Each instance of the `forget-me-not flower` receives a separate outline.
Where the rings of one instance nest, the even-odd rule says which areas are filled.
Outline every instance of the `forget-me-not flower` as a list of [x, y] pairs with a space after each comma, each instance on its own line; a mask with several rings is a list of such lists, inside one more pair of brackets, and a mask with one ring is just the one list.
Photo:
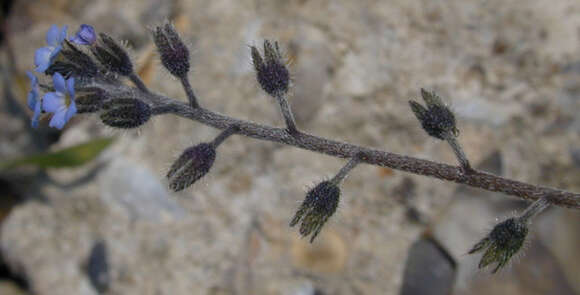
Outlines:
[[28, 108], [34, 112], [31, 122], [32, 127], [36, 128], [38, 124], [39, 119], [41, 112], [41, 101], [39, 95], [39, 90], [38, 81], [37, 77], [30, 72], [26, 72], [29, 78], [31, 83], [31, 89], [28, 94], [27, 102]]
[[63, 26], [61, 30], [57, 25], [52, 25], [46, 35], [46, 41], [48, 46], [40, 48], [36, 50], [34, 58], [34, 62], [36, 66], [36, 71], [42, 73], [46, 71], [56, 56], [60, 51], [62, 47], [62, 43], [66, 37], [67, 33], [67, 25]]
[[53, 81], [56, 92], [49, 92], [44, 95], [42, 103], [42, 108], [47, 112], [53, 113], [53, 114], [48, 126], [62, 129], [66, 123], [70, 120], [70, 118], [76, 114], [77, 110], [75, 102], [74, 78], [70, 78], [65, 81], [65, 80], [61, 74], [57, 72], [53, 76]]
[[96, 40], [96, 35], [93, 27], [89, 25], [85, 24], [82, 24], [79, 29], [76, 33], [75, 36], [69, 39], [72, 42], [81, 45], [92, 45]]

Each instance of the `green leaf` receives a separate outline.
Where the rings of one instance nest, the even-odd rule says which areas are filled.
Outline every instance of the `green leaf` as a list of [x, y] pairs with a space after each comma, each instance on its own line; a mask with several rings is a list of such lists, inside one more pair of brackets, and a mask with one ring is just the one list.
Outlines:
[[10, 161], [0, 162], [0, 170], [3, 170], [19, 166], [30, 165], [42, 168], [57, 168], [74, 167], [82, 165], [94, 159], [113, 142], [114, 138], [110, 137], [105, 138], [100, 138], [89, 141], [85, 143], [74, 146], [57, 151], [27, 156]]

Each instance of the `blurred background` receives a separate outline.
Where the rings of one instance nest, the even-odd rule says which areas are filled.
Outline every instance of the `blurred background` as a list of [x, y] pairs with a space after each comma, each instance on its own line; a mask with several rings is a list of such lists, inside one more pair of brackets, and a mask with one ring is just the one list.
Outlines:
[[500, 220], [527, 206], [518, 199], [368, 165], [358, 166], [343, 183], [340, 208], [312, 245], [287, 225], [310, 186], [337, 173], [344, 161], [276, 144], [234, 136], [221, 146], [211, 173], [184, 193], [169, 193], [164, 176], [171, 162], [188, 146], [212, 139], [218, 132], [201, 124], [170, 116], [159, 116], [137, 130], [117, 131], [103, 125], [95, 115], [77, 115], [62, 131], [49, 128], [47, 118], [42, 118], [39, 129], [32, 129], [26, 99], [30, 84], [24, 72], [33, 69], [34, 50], [45, 45], [45, 34], [51, 24], [68, 25], [71, 36], [83, 22], [126, 42], [140, 74], [151, 89], [179, 99], [186, 99], [178, 82], [161, 67], [148, 29], [170, 19], [192, 48], [193, 71], [189, 74], [202, 106], [232, 116], [278, 126], [283, 124], [275, 102], [258, 88], [251, 65], [249, 45], [260, 45], [265, 38], [279, 41], [291, 63], [293, 83], [291, 102], [299, 125], [305, 132], [442, 162], [456, 163], [450, 147], [423, 134], [406, 101], [418, 98], [421, 87], [437, 91], [456, 112], [463, 146], [472, 163], [480, 169], [515, 179], [580, 192], [580, 2], [572, 0], [465, 1], [461, 0], [381, 1], [152, 0], [100, 1], [60, 0], [3, 0], [0, 22], [0, 127], [0, 294], [554, 294], [580, 294], [580, 213], [552, 207], [534, 220], [525, 251], [496, 276], [476, 269], [479, 258], [465, 253]]

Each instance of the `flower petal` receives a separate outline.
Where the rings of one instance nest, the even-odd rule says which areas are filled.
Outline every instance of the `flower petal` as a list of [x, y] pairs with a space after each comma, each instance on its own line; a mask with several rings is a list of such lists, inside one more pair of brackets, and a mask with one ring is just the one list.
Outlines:
[[37, 101], [34, 108], [34, 113], [31, 122], [31, 126], [35, 128], [37, 128], [39, 120], [39, 118], [41, 114], [41, 102], [39, 101]]
[[31, 90], [28, 94], [27, 101], [27, 105], [30, 110], [34, 110], [37, 102], [37, 97], [33, 91]]
[[87, 45], [92, 44], [86, 41], [80, 36], [79, 37], [79, 33], [76, 33], [78, 34], [69, 39], [70, 42], [80, 45]]
[[35, 72], [36, 71], [42, 73], [44, 73], [48, 68], [51, 62], [51, 57], [53, 49], [54, 48], [48, 47], [43, 47], [41, 48], [40, 48], [35, 51], [34, 62], [36, 66]]
[[53, 48], [52, 49], [49, 60], [49, 67], [50, 65], [56, 56], [60, 51], [62, 49], [62, 45], [59, 45]]
[[66, 83], [67, 89], [69, 94], [71, 98], [71, 101], [74, 101], [75, 91], [74, 87], [75, 81], [74, 77], [72, 77], [68, 79], [67, 78]]
[[61, 109], [63, 110], [60, 110], [54, 114], [49, 123], [49, 126], [52, 127], [56, 128], [61, 129], [63, 128], [66, 122], [66, 117], [65, 119], [66, 113], [66, 109]]
[[57, 72], [53, 75], [53, 83], [56, 91], [61, 93], [64, 94], [66, 93], [65, 80], [61, 74]]
[[60, 44], [66, 39], [68, 26], [66, 25], [64, 25], [61, 30], [57, 41], [58, 41], [58, 44]]
[[49, 29], [46, 35], [46, 40], [47, 44], [54, 46], [56, 46], [59, 42], [58, 38], [59, 40], [60, 31], [57, 25], [53, 24]]
[[27, 76], [30, 78], [31, 82], [31, 89], [28, 94], [27, 104], [30, 110], [34, 110], [36, 104], [38, 100], [38, 94], [39, 96], [38, 89], [38, 80], [36, 76], [31, 73], [31, 72], [27, 71]]
[[29, 78], [31, 81], [31, 87], [33, 88], [37, 86], [38, 84], [38, 80], [37, 78], [32, 72], [28, 71], [26, 73]]
[[68, 108], [66, 112], [65, 121], [66, 122], [68, 122], [77, 112], [76, 104], [74, 100], [75, 99], [71, 99], [71, 103]]
[[54, 92], [49, 92], [44, 95], [42, 102], [42, 109], [43, 109], [47, 112], [55, 113], [59, 111], [61, 109], [66, 109], [65, 102], [65, 98], [63, 94], [62, 93]]
[[69, 40], [72, 42], [81, 45], [88, 45], [92, 44], [96, 41], [96, 37], [94, 29], [92, 26], [86, 24], [82, 24], [77, 32], [74, 37]]

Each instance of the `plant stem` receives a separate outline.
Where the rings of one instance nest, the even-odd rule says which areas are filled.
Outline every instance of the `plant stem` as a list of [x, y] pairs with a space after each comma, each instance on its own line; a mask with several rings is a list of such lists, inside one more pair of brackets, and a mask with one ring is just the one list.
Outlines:
[[180, 80], [188, 98], [191, 107], [194, 108], [199, 108], [200, 106], [195, 95], [188, 78], [186, 77], [188, 76], [184, 76], [180, 78]]
[[148, 93], [150, 93], [149, 89], [148, 89], [144, 83], [138, 75], [134, 73], [132, 73], [129, 75], [129, 79], [134, 83], [137, 88], [143, 92]]
[[[352, 158], [358, 155], [364, 154], [360, 162], [384, 167], [462, 184], [494, 192], [500, 192], [527, 200], [536, 200], [544, 196], [553, 205], [576, 209], [580, 209], [580, 194], [543, 186], [539, 186], [510, 179], [474, 169], [469, 173], [464, 173], [462, 168], [445, 164], [361, 146], [329, 139], [301, 132], [293, 136], [285, 129], [267, 126], [226, 116], [200, 107], [193, 108], [186, 104], [177, 100], [156, 94], [143, 92], [140, 96], [151, 104], [153, 108], [160, 108], [167, 112], [222, 130], [235, 126], [239, 128], [238, 134], [257, 139], [279, 143], [340, 158]], [[128, 86], [118, 86], [109, 90], [113, 96], [117, 95], [121, 96], [132, 91]]]
[[362, 158], [358, 154], [353, 157], [345, 164], [337, 174], [337, 175], [333, 177], [330, 181], [336, 185], [339, 185], [342, 181], [348, 174], [351, 170], [359, 164]]
[[287, 127], [289, 133], [293, 135], [296, 135], [300, 132], [297, 128], [295, 120], [289, 104], [286, 97], [282, 94], [281, 95], [277, 95], [276, 98], [278, 102]]
[[533, 203], [526, 208], [524, 212], [519, 216], [519, 218], [525, 221], [526, 221], [540, 213], [548, 207], [550, 206], [550, 202], [547, 197], [543, 197], [538, 199]]
[[239, 130], [240, 129], [236, 126], [238, 125], [231, 125], [230, 127], [222, 131], [211, 143], [212, 144], [214, 148], [216, 148], [225, 140], [230, 136], [238, 132]]
[[466, 174], [470, 173], [474, 170], [473, 169], [470, 164], [456, 136], [452, 135], [450, 135], [445, 138], [448, 143], [451, 147], [461, 167]]

